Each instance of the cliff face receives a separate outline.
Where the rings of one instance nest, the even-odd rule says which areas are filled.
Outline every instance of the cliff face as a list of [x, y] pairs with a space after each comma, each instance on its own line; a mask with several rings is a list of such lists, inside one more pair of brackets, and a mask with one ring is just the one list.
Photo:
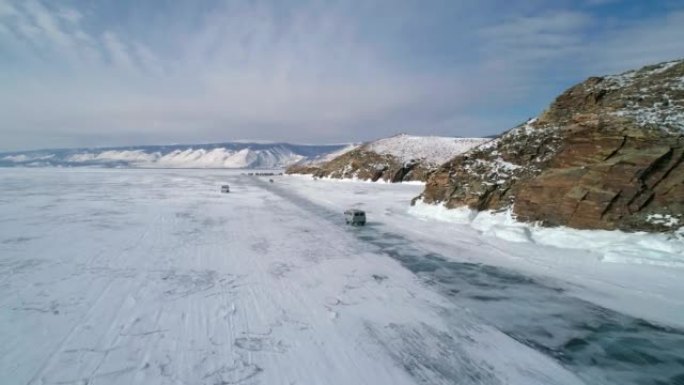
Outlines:
[[684, 60], [646, 67], [615, 76], [593, 77], [563, 93], [541, 116], [511, 130], [501, 137], [454, 158], [432, 174], [420, 198], [429, 203], [444, 203], [447, 207], [466, 206], [479, 210], [498, 210], [511, 208], [519, 220], [538, 221], [546, 225], [564, 225], [577, 228], [665, 231], [684, 225]]
[[420, 180], [425, 181], [430, 170], [418, 161], [404, 163], [392, 155], [387, 154], [381, 155], [363, 148], [351, 151], [319, 166], [300, 167], [296, 166], [287, 169], [287, 173], [311, 174], [315, 177], [326, 177], [338, 179], [357, 179], [373, 181], [382, 180], [388, 182], [396, 182]]
[[394, 137], [383, 139], [365, 144], [351, 151], [345, 153], [329, 161], [315, 165], [295, 165], [287, 169], [286, 173], [295, 174], [311, 174], [315, 177], [324, 177], [340, 179], [357, 179], [373, 181], [382, 180], [388, 182], [417, 181], [426, 181], [430, 173], [437, 169], [442, 163], [452, 157], [486, 141], [480, 138], [461, 138], [423, 137], [404, 135], [399, 135]]

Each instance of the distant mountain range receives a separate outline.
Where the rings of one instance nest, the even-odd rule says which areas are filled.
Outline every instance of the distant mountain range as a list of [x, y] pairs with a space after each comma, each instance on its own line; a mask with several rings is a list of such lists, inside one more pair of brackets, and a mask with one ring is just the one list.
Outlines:
[[187, 144], [171, 145], [96, 148], [52, 149], [0, 153], [0, 167], [71, 167], [184, 168], [283, 168], [295, 163], [323, 159], [329, 154], [338, 152], [350, 146], [349, 144], [315, 145], [279, 143], [231, 142], [222, 143], [191, 145]]

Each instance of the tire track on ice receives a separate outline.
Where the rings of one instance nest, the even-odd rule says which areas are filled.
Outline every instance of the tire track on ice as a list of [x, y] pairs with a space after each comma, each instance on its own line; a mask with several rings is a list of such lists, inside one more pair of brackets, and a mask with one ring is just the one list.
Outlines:
[[79, 318], [80, 320], [74, 324], [74, 325], [48, 356], [45, 362], [36, 373], [26, 384], [29, 385], [34, 384], [54, 362], [56, 360], [56, 356], [63, 350], [66, 345], [75, 334], [78, 329], [83, 326], [92, 315], [93, 310], [98, 306], [105, 294], [111, 287], [115, 279], [111, 279], [105, 286], [102, 291], [100, 291], [93, 302], [89, 307], [84, 316]]
[[[456, 384], [473, 385], [478, 384], [501, 385], [501, 381], [491, 366], [462, 346], [464, 341], [457, 341], [453, 336], [463, 337], [469, 347], [472, 341], [467, 341], [468, 336], [455, 330], [451, 330], [447, 333], [423, 324], [385, 324], [381, 325], [363, 321], [362, 326], [364, 337], [376, 342], [373, 349], [378, 348], [392, 360], [418, 383], [425, 384]], [[350, 253], [366, 253], [370, 251], [374, 254], [378, 254], [377, 247], [368, 248], [371, 243], [359, 237], [363, 229], [345, 226], [342, 214], [317, 205], [303, 198], [257, 179], [252, 179], [256, 185], [270, 191], [296, 208], [303, 209], [317, 217], [328, 221], [336, 228], [362, 241], [350, 250], [348, 245], [329, 245], [332, 249], [343, 255]], [[339, 297], [344, 297], [354, 290], [363, 290], [355, 295], [361, 301], [373, 295], [373, 289], [365, 285], [370, 282], [376, 283], [386, 278], [382, 276], [361, 278], [352, 273], [347, 279], [341, 291], [337, 296], [327, 298], [322, 305], [327, 311], [330, 321], [336, 323], [343, 314], [339, 312], [338, 306], [350, 305]], [[312, 232], [307, 233], [313, 243], [321, 242], [320, 233]], [[289, 216], [293, 215], [278, 205], [274, 205], [273, 210], [280, 210]], [[297, 218], [307, 218], [299, 212]], [[552, 381], [548, 384], [565, 383]], [[309, 262], [320, 263], [317, 259]], [[303, 244], [308, 242], [300, 239]]]
[[[48, 370], [54, 366], [64, 352], [69, 343], [77, 336], [77, 332], [90, 322], [97, 314], [97, 310], [102, 306], [103, 301], [116, 283], [118, 288], [121, 284], [131, 283], [130, 288], [127, 292], [118, 294], [120, 301], [116, 311], [112, 314], [108, 325], [101, 334], [103, 339], [113, 332], [122, 310], [129, 299], [136, 303], [133, 292], [137, 286], [137, 294], [143, 288], [140, 284], [143, 273], [138, 273], [131, 276], [124, 275], [108, 278], [107, 282], [92, 302], [88, 309], [79, 319], [48, 356], [45, 362], [31, 379], [27, 383], [27, 385], [35, 384], [39, 379], [42, 383], [46, 382], [42, 378]], [[120, 262], [122, 256], [139, 247], [151, 232], [150, 226], [161, 221], [162, 215], [158, 214], [135, 239], [133, 243], [125, 246], [113, 257], [107, 259], [103, 267], [98, 269], [105, 271], [110, 275], [118, 270], [110, 266], [114, 263]], [[97, 372], [108, 357], [119, 338], [108, 346], [101, 349], [104, 353], [92, 373], [87, 376], [73, 381], [85, 380], [88, 384], [90, 379], [98, 377]], [[79, 277], [94, 273], [93, 266], [102, 258], [104, 253], [100, 253], [88, 259], [86, 264], [75, 264], [80, 267]], [[118, 370], [109, 374], [124, 373]]]

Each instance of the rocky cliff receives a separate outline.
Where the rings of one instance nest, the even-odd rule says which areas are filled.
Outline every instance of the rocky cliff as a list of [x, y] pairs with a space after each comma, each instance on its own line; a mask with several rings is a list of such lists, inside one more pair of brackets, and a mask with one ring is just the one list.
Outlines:
[[382, 180], [388, 182], [417, 181], [426, 181], [429, 174], [450, 158], [486, 141], [480, 138], [456, 138], [411, 136], [403, 134], [364, 144], [333, 159], [322, 163], [303, 163], [289, 167], [286, 173], [295, 174], [311, 174], [315, 177], [325, 177], [341, 179], [356, 179], [374, 181]]
[[428, 203], [443, 203], [447, 207], [466, 206], [479, 210], [498, 210], [511, 209], [518, 220], [538, 222], [545, 225], [563, 225], [577, 228], [667, 231], [684, 225], [684, 61], [680, 60], [646, 67], [619, 75], [590, 78], [563, 93], [538, 117], [507, 132], [500, 137], [452, 159], [432, 174], [420, 199]]

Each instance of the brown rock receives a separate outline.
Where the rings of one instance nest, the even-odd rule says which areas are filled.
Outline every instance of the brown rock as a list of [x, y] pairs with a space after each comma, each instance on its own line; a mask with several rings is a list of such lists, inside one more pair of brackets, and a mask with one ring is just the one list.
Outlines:
[[517, 127], [493, 141], [452, 159], [431, 176], [421, 197], [426, 203], [444, 203], [447, 207], [466, 206], [480, 210], [497, 210], [511, 208], [519, 220], [539, 222], [546, 225], [564, 225], [578, 228], [665, 231], [674, 229], [661, 221], [653, 221], [651, 216], [660, 215], [678, 220], [684, 226], [684, 60], [647, 67], [617, 76], [593, 77], [563, 93], [539, 118]]

